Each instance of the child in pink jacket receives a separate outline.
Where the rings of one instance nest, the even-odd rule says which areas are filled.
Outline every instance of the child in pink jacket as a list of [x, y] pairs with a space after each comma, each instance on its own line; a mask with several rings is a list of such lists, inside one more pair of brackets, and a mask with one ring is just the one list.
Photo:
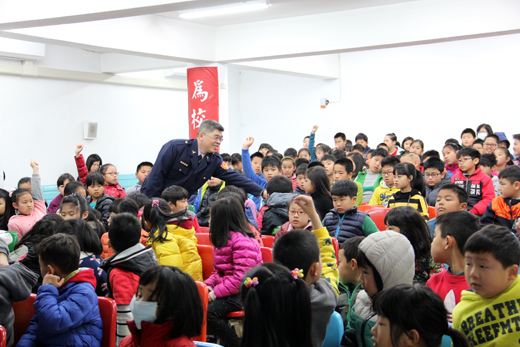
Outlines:
[[214, 266], [213, 273], [205, 282], [210, 292], [207, 319], [208, 328], [221, 338], [225, 345], [231, 347], [240, 347], [240, 341], [235, 332], [221, 317], [233, 311], [238, 311], [242, 309], [239, 297], [239, 290], [246, 272], [250, 269], [263, 263], [260, 247], [250, 229], [243, 207], [236, 197], [225, 197], [214, 202], [210, 211], [210, 233], [211, 241], [214, 246]]
[[19, 240], [33, 227], [35, 223], [41, 219], [46, 213], [46, 209], [44, 201], [43, 194], [41, 187], [41, 180], [39, 174], [39, 165], [33, 160], [31, 160], [31, 166], [33, 169], [33, 174], [31, 178], [31, 190], [22, 188], [20, 188], [14, 191], [11, 196], [13, 207], [17, 210], [19, 214], [13, 216], [9, 219], [8, 226], [9, 231], [17, 232]]

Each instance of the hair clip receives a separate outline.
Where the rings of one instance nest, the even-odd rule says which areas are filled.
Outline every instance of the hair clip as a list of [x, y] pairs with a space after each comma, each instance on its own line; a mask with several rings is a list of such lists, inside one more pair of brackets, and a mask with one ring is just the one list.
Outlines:
[[256, 287], [259, 283], [257, 276], [252, 279], [249, 277], [244, 281], [244, 286], [245, 284], [246, 288], [250, 288], [252, 286]]
[[159, 201], [157, 199], [153, 199], [155, 200], [152, 200], [152, 207], [155, 206], [159, 206]]
[[304, 269], [300, 269], [296, 268], [295, 269], [291, 271], [291, 275], [295, 281], [296, 280], [299, 278], [303, 278], [304, 277], [303, 270]]
[[143, 211], [141, 210], [139, 210], [137, 216], [138, 217], [142, 217]]

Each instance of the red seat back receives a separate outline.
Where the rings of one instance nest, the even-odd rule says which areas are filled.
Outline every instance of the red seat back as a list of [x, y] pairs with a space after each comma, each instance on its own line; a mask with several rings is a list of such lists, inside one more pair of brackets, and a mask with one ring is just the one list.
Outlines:
[[2, 326], [0, 326], [0, 347], [6, 347], [7, 337], [5, 328]]
[[334, 237], [332, 237], [332, 242], [334, 249], [334, 250], [338, 265], [339, 265], [339, 244], [338, 240]]
[[430, 220], [434, 218], [436, 218], [437, 215], [436, 214], [435, 207], [431, 206], [428, 206], [429, 217], [429, 221]]
[[201, 257], [203, 270], [203, 279], [205, 280], [210, 277], [213, 270], [213, 247], [206, 245], [197, 245], [197, 249], [200, 257]]
[[262, 258], [264, 263], [271, 263], [273, 262], [272, 249], [267, 247], [261, 247]]
[[115, 347], [116, 337], [117, 310], [117, 306], [115, 300], [105, 297], [98, 297], [98, 304], [103, 326], [102, 327], [103, 337], [101, 343], [101, 347]]
[[264, 247], [272, 248], [273, 246], [274, 240], [274, 236], [268, 235], [262, 235], [262, 240]]
[[201, 330], [201, 335], [200, 335], [191, 339], [195, 341], [206, 342], [207, 326], [207, 309], [208, 305], [209, 293], [207, 286], [203, 283], [197, 281], [196, 283], [199, 294], [201, 298], [203, 310], [203, 322]]
[[200, 245], [207, 245], [212, 246], [210, 235], [209, 233], [195, 233], [196, 238], [197, 238], [199, 246]]
[[379, 230], [382, 231], [386, 230], [386, 226], [384, 221], [385, 217], [389, 210], [389, 209], [384, 208], [386, 209], [375, 209], [368, 211], [369, 215], [376, 225]]
[[209, 227], [202, 227], [201, 225], [200, 229], [200, 233], [209, 233]]
[[14, 346], [16, 345], [22, 336], [27, 330], [29, 326], [30, 321], [35, 314], [34, 303], [36, 298], [36, 294], [31, 294], [29, 298], [23, 301], [13, 303], [13, 309], [15, 317], [14, 326]]

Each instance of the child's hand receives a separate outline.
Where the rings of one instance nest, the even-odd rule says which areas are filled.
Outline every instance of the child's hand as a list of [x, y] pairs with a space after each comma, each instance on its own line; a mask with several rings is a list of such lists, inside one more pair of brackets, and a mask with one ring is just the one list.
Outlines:
[[56, 288], [60, 288], [63, 284], [65, 280], [65, 278], [61, 278], [58, 276], [47, 273], [44, 277], [41, 285], [50, 284], [56, 287]]
[[75, 152], [76, 157], [79, 157], [81, 152], [82, 152], [83, 148], [83, 145], [82, 144], [78, 144], [76, 147]]
[[209, 294], [208, 301], [211, 302], [215, 301], [216, 299], [216, 294], [214, 292], [213, 288], [209, 287], [208, 286]]
[[30, 165], [33, 169], [33, 174], [37, 174], [39, 171], [39, 164], [32, 159], [31, 160]]
[[243, 144], [242, 149], [245, 150], [249, 149], [254, 142], [254, 138], [252, 137], [248, 137]]
[[311, 133], [314, 134], [315, 134], [318, 129], [318, 125], [314, 125], [316, 126], [313, 126]]
[[319, 216], [315, 209], [314, 203], [313, 202], [312, 197], [304, 195], [298, 195], [298, 196], [294, 198], [294, 202], [299, 206], [302, 208], [302, 209], [309, 217], [313, 226], [313, 229], [318, 229], [322, 227], [322, 224]]

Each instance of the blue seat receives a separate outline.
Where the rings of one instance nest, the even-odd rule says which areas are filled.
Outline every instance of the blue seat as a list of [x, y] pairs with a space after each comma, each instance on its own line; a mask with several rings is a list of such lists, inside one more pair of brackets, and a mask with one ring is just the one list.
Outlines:
[[440, 347], [450, 347], [452, 346], [452, 342], [451, 338], [447, 335], [443, 335]]
[[120, 174], [118, 177], [118, 183], [126, 190], [127, 188], [135, 186], [138, 182], [138, 180], [135, 176], [135, 174]]
[[43, 185], [41, 186], [43, 193], [43, 195], [44, 199], [50, 203], [58, 194], [60, 194], [57, 188], [57, 185]]
[[217, 344], [205, 342], [195, 341], [193, 341], [196, 346], [205, 347], [222, 347], [222, 346]]
[[341, 342], [342, 337], [344, 333], [344, 328], [343, 321], [341, 315], [337, 312], [333, 312], [327, 327], [327, 331], [323, 347], [339, 347]]

